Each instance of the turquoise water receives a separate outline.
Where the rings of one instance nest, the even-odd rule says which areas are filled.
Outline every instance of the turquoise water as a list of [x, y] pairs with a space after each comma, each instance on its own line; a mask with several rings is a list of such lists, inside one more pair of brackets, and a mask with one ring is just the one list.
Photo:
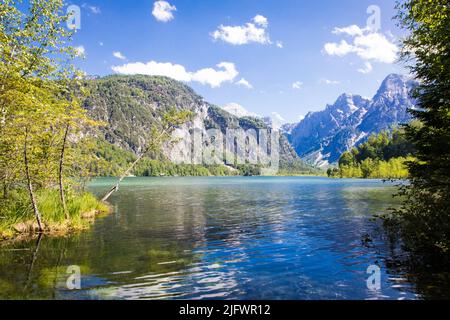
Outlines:
[[[89, 231], [59, 239], [44, 238], [0, 248], [0, 298], [91, 299], [413, 299], [421, 297], [401, 269], [392, 266], [392, 256], [395, 252], [383, 235], [379, 224], [371, 220], [372, 215], [383, 212], [396, 204], [392, 197], [394, 185], [375, 180], [336, 180], [324, 178], [263, 178], [230, 178], [128, 178], [110, 200], [115, 212], [108, 216], [99, 218]], [[379, 291], [367, 288], [367, 268], [372, 265], [380, 266], [381, 280]], [[81, 290], [69, 290], [67, 285], [69, 266], [78, 266], [81, 273]], [[101, 195], [114, 183], [115, 179], [98, 179], [89, 186], [94, 193]]]

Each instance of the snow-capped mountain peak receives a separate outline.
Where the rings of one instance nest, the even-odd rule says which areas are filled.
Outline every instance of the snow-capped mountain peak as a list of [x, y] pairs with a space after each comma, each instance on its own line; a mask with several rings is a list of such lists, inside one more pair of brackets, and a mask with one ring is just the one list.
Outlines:
[[308, 114], [305, 118], [293, 128], [288, 136], [292, 144], [299, 155], [313, 164], [320, 166], [324, 166], [337, 162], [342, 153], [365, 141], [371, 134], [390, 129], [400, 124], [408, 122], [412, 118], [407, 109], [414, 108], [415, 102], [410, 96], [410, 90], [417, 86], [417, 82], [406, 76], [390, 74], [382, 83], [373, 99], [364, 98], [358, 95], [342, 94], [333, 105], [328, 105], [325, 110]]

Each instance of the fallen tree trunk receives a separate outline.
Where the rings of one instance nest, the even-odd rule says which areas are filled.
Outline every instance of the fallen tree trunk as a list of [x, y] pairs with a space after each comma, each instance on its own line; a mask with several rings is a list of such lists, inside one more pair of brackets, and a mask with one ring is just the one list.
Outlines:
[[114, 192], [118, 191], [120, 184], [124, 179], [130, 175], [132, 171], [135, 167], [149, 151], [167, 132], [167, 130], [164, 130], [158, 138], [149, 146], [144, 150], [141, 154], [129, 167], [120, 177], [116, 185], [109, 190], [101, 200], [102, 202], [106, 202]]
[[144, 153], [142, 153], [131, 165], [126, 171], [119, 179], [117, 183], [102, 199], [103, 202], [107, 201], [112, 194], [117, 191], [118, 191], [120, 183], [128, 176], [129, 176], [131, 172], [137, 164], [144, 156], [146, 152]]

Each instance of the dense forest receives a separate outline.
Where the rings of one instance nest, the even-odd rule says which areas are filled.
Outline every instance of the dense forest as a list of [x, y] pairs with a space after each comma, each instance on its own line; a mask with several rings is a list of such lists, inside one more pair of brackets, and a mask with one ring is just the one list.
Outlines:
[[[244, 164], [233, 166], [227, 166], [222, 164], [214, 165], [176, 164], [171, 162], [161, 154], [150, 156], [149, 155], [143, 158], [135, 167], [130, 174], [137, 177], [188, 176], [257, 176], [261, 175], [261, 167], [257, 165]], [[84, 177], [84, 183], [95, 177], [110, 177], [119, 176], [130, 165], [138, 158], [133, 152], [125, 150], [106, 141], [100, 138], [89, 139], [90, 147], [84, 151], [93, 157], [90, 158], [90, 162], [85, 162], [84, 168], [86, 169], [79, 171], [87, 173]], [[281, 168], [278, 175], [321, 175], [321, 170], [308, 167], [301, 163], [297, 164], [287, 161], [283, 165], [283, 159], [281, 159]]]
[[352, 178], [361, 178], [406, 179], [409, 173], [406, 165], [408, 161], [413, 161], [414, 146], [411, 142], [407, 140], [404, 129], [397, 128], [392, 131], [384, 131], [376, 135], [370, 136], [366, 142], [348, 152], [343, 153], [340, 159], [338, 168], [328, 169], [327, 173], [329, 177]]

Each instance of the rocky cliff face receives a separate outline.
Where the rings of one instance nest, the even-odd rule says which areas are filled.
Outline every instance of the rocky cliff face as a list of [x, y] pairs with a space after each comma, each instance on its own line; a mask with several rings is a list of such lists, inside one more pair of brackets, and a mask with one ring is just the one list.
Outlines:
[[[146, 144], [151, 127], [160, 123], [165, 112], [174, 107], [180, 110], [189, 110], [193, 112], [194, 119], [176, 130], [175, 135], [178, 143], [165, 146], [163, 152], [160, 156], [176, 163], [190, 163], [194, 156], [191, 139], [194, 132], [206, 135], [208, 129], [217, 129], [225, 135], [227, 128], [260, 130], [272, 130], [260, 119], [249, 117], [239, 118], [218, 107], [207, 102], [189, 87], [180, 82], [164, 77], [136, 76], [112, 76], [104, 78], [90, 80], [86, 82], [91, 93], [84, 103], [84, 107], [94, 119], [102, 121], [105, 125], [100, 130], [100, 135], [110, 143], [123, 149], [139, 154]], [[280, 161], [283, 169], [292, 168], [299, 170], [308, 170], [312, 168], [305, 165], [297, 155], [285, 136], [281, 135], [279, 139], [280, 147]], [[204, 144], [213, 143], [204, 140]]]
[[325, 110], [308, 114], [304, 119], [291, 130], [289, 138], [298, 155], [308, 162], [316, 166], [323, 167], [336, 162], [342, 153], [365, 141], [369, 135], [409, 122], [411, 118], [408, 109], [413, 108], [415, 104], [409, 93], [417, 83], [404, 76], [392, 74], [385, 79], [373, 99], [366, 99], [360, 96], [345, 94], [341, 95], [333, 105], [328, 105]]

